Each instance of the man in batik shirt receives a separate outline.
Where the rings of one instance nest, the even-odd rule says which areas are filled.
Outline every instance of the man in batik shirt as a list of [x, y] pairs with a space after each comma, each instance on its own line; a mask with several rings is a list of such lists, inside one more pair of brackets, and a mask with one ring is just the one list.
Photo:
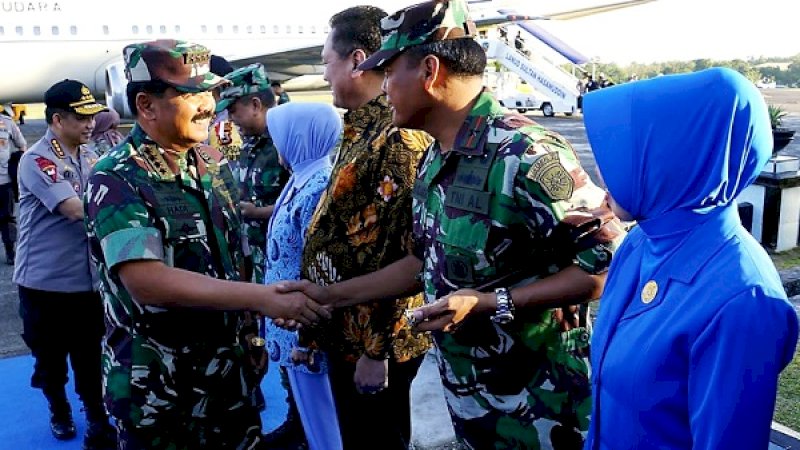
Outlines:
[[[391, 124], [391, 111], [380, 88], [383, 76], [380, 71], [353, 72], [353, 65], [363, 61], [380, 46], [379, 20], [387, 14], [377, 8], [364, 6], [348, 9], [334, 16], [330, 22], [332, 29], [322, 53], [326, 78], [331, 84], [335, 105], [346, 110], [342, 143], [329, 185], [309, 226], [303, 260], [303, 276], [321, 285], [328, 285], [374, 271], [405, 257], [411, 250], [411, 192], [416, 166], [430, 138], [424, 133], [398, 129]], [[406, 449], [410, 439], [410, 385], [430, 344], [428, 336], [412, 333], [401, 317], [406, 308], [421, 305], [422, 297], [397, 295], [388, 302], [375, 302], [335, 309], [333, 321], [316, 343], [329, 353], [331, 383], [345, 448]]]

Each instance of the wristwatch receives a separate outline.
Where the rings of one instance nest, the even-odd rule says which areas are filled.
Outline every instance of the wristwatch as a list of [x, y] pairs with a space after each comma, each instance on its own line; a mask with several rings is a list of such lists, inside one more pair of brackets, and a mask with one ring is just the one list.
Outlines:
[[507, 324], [514, 320], [514, 313], [515, 309], [511, 295], [507, 288], [495, 288], [496, 302], [496, 313], [491, 317], [492, 321], [500, 325]]

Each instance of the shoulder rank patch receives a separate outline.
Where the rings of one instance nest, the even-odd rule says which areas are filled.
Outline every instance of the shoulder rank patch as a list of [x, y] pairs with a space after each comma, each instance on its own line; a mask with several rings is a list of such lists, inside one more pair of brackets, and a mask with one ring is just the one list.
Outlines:
[[44, 157], [37, 157], [35, 160], [40, 170], [46, 175], [55, 183], [57, 180], [57, 171], [55, 163], [48, 159]]
[[144, 168], [150, 172], [155, 172], [162, 180], [174, 180], [175, 176], [169, 167], [166, 161], [158, 149], [155, 145], [144, 145], [139, 150], [144, 157], [143, 159], [149, 167]]
[[529, 179], [539, 184], [547, 195], [557, 201], [570, 199], [574, 190], [574, 182], [571, 176], [560, 162], [558, 152], [552, 152], [541, 156], [532, 164], [526, 176]]
[[51, 148], [54, 154], [60, 159], [65, 159], [65, 154], [60, 144], [57, 139], [52, 139], [51, 142]]

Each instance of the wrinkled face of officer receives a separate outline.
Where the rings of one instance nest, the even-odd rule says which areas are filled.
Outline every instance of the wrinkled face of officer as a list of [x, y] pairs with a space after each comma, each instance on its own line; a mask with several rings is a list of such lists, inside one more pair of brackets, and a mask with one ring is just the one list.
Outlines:
[[53, 114], [53, 123], [58, 132], [60, 137], [66, 145], [74, 147], [79, 145], [88, 143], [95, 125], [94, 115], [82, 115], [69, 111], [61, 111]]
[[[211, 92], [189, 93], [180, 92], [170, 86], [162, 95], [141, 93], [137, 95], [146, 97], [137, 99], [137, 104], [140, 113], [145, 115], [159, 131], [160, 135], [172, 145], [178, 148], [188, 148], [207, 140], [211, 121], [214, 115], [215, 103]], [[138, 104], [140, 100], [144, 104]]]

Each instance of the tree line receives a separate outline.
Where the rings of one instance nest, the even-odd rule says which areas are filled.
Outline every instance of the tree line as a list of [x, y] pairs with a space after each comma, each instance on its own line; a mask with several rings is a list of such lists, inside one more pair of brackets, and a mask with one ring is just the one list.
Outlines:
[[[645, 64], [635, 62], [623, 67], [614, 63], [608, 64], [596, 63], [595, 73], [602, 73], [615, 82], [624, 82], [636, 77], [643, 79], [662, 75], [693, 72], [713, 67], [728, 67], [740, 72], [753, 82], [764, 81], [773, 81], [778, 85], [789, 87], [800, 87], [800, 53], [792, 57], [764, 57], [746, 60], [737, 59], [727, 60], [698, 59], [689, 61], [673, 61]], [[789, 64], [787, 70], [781, 70], [778, 65], [784, 65]], [[769, 66], [770, 62], [777, 66]], [[588, 65], [584, 69], [591, 70]]]

